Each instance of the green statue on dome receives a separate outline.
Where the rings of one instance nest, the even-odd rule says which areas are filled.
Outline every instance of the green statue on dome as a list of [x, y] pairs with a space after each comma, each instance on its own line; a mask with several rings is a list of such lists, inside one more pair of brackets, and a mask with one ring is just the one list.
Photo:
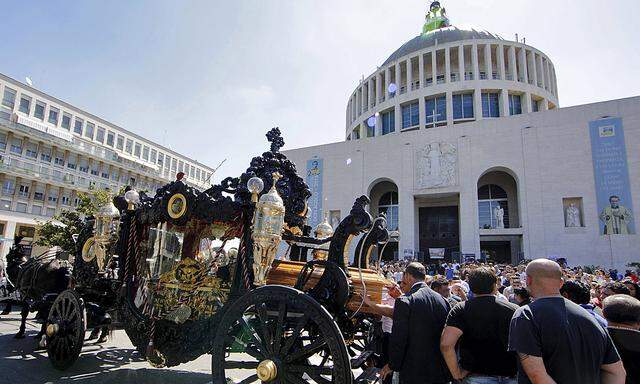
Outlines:
[[426, 15], [422, 34], [427, 34], [433, 31], [450, 26], [449, 20], [446, 14], [446, 10], [441, 6], [439, 1], [433, 1], [430, 6], [429, 10]]

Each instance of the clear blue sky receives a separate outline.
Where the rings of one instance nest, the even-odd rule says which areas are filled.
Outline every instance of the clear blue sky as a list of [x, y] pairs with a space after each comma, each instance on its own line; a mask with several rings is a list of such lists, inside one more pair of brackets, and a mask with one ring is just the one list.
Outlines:
[[[29, 75], [37, 88], [211, 166], [229, 158], [216, 177], [240, 175], [251, 157], [268, 148], [263, 135], [271, 126], [280, 126], [285, 135], [286, 149], [343, 140], [346, 100], [362, 76], [371, 74], [396, 48], [420, 32], [429, 0], [345, 0], [159, 1], [24, 1], [4, 2], [0, 32], [4, 40], [0, 52], [0, 72], [22, 81]], [[512, 40], [516, 32], [529, 44], [547, 53], [556, 66], [561, 107], [640, 95], [640, 37], [640, 1], [550, 0], [441, 0], [454, 24], [483, 28]]]

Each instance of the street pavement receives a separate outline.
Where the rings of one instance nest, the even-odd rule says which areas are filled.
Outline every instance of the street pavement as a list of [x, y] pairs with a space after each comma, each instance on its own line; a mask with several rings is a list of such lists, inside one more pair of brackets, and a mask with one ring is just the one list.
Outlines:
[[96, 344], [92, 341], [85, 344], [78, 359], [72, 367], [62, 372], [53, 368], [48, 359], [46, 350], [37, 350], [38, 344], [34, 337], [38, 332], [41, 326], [33, 321], [34, 314], [30, 314], [27, 324], [27, 330], [25, 339], [17, 339], [13, 337], [18, 330], [20, 317], [18, 311], [13, 311], [10, 315], [0, 316], [0, 384], [52, 384], [56, 383], [93, 384], [112, 383], [121, 384], [160, 384], [164, 383], [179, 384], [203, 384], [211, 382], [211, 355], [205, 355], [192, 362], [171, 368], [158, 369], [152, 367], [141, 358], [129, 340], [124, 331], [114, 331], [107, 343]]

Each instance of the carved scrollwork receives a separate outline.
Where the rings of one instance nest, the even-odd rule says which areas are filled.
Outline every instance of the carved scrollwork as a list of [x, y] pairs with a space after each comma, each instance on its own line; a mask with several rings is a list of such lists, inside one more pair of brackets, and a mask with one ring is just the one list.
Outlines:
[[349, 215], [342, 220], [335, 231], [330, 244], [328, 260], [337, 264], [345, 270], [349, 264], [349, 247], [353, 237], [368, 230], [373, 224], [371, 216], [365, 209], [370, 202], [369, 198], [364, 195], [356, 199]]

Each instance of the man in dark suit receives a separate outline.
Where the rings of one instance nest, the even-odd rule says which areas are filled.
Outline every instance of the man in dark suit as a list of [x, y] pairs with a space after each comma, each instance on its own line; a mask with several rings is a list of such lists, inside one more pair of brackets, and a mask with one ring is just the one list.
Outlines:
[[449, 373], [440, 350], [440, 339], [450, 306], [442, 296], [428, 287], [424, 281], [426, 275], [424, 265], [413, 261], [406, 268], [403, 275], [401, 287], [405, 294], [396, 300], [393, 313], [393, 326], [389, 346], [389, 362], [383, 369], [380, 375], [384, 378], [393, 371], [399, 372], [401, 384], [435, 384], [446, 383], [451, 380]]

